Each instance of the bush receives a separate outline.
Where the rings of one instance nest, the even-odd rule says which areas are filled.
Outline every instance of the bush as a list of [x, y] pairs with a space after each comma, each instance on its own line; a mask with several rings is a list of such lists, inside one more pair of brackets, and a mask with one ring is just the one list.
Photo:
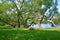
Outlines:
[[13, 27], [9, 25], [4, 25], [6, 26], [0, 26], [0, 29], [12, 29]]

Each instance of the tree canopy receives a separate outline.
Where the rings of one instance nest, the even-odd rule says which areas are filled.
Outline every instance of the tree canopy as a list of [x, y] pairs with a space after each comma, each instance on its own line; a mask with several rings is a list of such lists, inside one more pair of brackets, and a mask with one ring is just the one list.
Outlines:
[[26, 27], [28, 27], [32, 25], [33, 24], [38, 24], [40, 26], [38, 27], [42, 27], [40, 25], [42, 22], [42, 20], [44, 24], [45, 22], [46, 24], [47, 20], [53, 19], [51, 18], [55, 15], [54, 14], [58, 13], [57, 9], [58, 11], [57, 7], [58, 3], [57, 5], [57, 0], [53, 1], [55, 0], [2, 0], [0, 4], [0, 19], [1, 21], [14, 27], [16, 26], [21, 27], [21, 26]]

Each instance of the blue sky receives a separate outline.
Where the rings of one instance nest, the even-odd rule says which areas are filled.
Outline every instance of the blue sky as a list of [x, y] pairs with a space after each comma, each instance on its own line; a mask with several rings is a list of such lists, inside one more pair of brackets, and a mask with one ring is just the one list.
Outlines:
[[59, 13], [60, 13], [60, 0], [58, 0], [58, 7], [57, 5]]

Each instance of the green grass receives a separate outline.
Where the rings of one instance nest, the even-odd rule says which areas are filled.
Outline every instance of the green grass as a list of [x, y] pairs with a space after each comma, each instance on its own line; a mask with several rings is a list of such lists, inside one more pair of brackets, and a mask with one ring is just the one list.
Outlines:
[[51, 30], [47, 30], [49, 29], [45, 30], [47, 29], [43, 30], [23, 30], [11, 29], [0, 29], [0, 40], [60, 40], [60, 31], [58, 30], [52, 30], [54, 31]]

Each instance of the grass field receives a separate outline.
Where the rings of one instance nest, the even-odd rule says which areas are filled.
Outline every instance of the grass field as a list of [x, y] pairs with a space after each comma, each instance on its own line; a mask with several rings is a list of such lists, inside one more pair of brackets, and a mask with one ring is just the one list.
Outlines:
[[47, 30], [49, 29], [45, 30], [47, 29], [43, 30], [20, 30], [14, 29], [16, 30], [6, 29], [0, 29], [0, 40], [60, 40], [60, 31], [58, 30], [51, 30], [53, 29]]

